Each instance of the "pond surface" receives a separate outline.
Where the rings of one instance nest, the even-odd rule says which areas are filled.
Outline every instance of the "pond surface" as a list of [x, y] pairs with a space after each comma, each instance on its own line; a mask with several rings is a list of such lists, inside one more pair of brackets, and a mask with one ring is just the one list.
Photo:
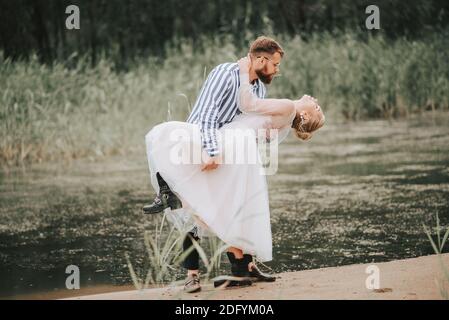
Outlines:
[[[435, 227], [437, 213], [443, 226], [449, 226], [449, 115], [438, 115], [399, 121], [372, 121], [353, 123], [328, 124], [308, 142], [301, 142], [290, 137], [279, 147], [279, 168], [276, 175], [268, 176], [273, 239], [273, 261], [266, 263], [275, 272], [292, 271], [359, 263], [380, 262], [432, 254], [433, 250], [422, 226]], [[144, 232], [154, 230], [156, 218], [142, 215], [140, 207], [153, 199], [154, 193], [150, 187], [144, 147], [140, 154], [110, 158], [98, 162], [86, 159], [63, 164], [40, 164], [29, 168], [0, 173], [0, 297], [11, 298], [28, 294], [41, 294], [53, 297], [69, 295], [65, 289], [66, 267], [73, 264], [80, 268], [82, 288], [130, 286], [132, 282], [125, 255], [128, 255], [138, 275], [144, 276], [149, 265], [143, 237]], [[174, 272], [176, 279], [183, 279], [184, 271], [180, 269]], [[223, 255], [222, 271], [228, 269], [227, 258]]]

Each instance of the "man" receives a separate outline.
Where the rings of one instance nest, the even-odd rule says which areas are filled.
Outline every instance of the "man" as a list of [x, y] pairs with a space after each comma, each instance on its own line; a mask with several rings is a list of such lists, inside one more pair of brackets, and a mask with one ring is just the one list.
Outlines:
[[[207, 153], [202, 165], [202, 171], [208, 171], [216, 169], [222, 161], [217, 142], [217, 130], [227, 123], [231, 122], [235, 116], [241, 112], [237, 106], [237, 95], [239, 87], [239, 68], [237, 63], [223, 63], [214, 68], [208, 76], [202, 88], [187, 122], [198, 124], [200, 129], [203, 149]], [[253, 92], [260, 98], [265, 98], [266, 92], [265, 84], [270, 84], [279, 69], [284, 52], [280, 45], [273, 39], [263, 36], [256, 39], [249, 48], [250, 64], [249, 76]], [[245, 278], [249, 277], [257, 281], [274, 281], [275, 277], [262, 273], [253, 262], [252, 256], [247, 254], [242, 255], [238, 248], [230, 247], [227, 254], [231, 263], [233, 276]], [[152, 204], [143, 207], [143, 212], [151, 214], [161, 212], [167, 208], [176, 209], [182, 207], [181, 202], [170, 189], [159, 173], [156, 174], [161, 191]], [[186, 292], [197, 292], [201, 290], [199, 279], [199, 254], [195, 249], [184, 260], [183, 265], [187, 270], [187, 279], [184, 288]], [[192, 239], [199, 241], [198, 231], [195, 226], [187, 235], [183, 243], [183, 249], [186, 250], [192, 246]], [[252, 284], [250, 280], [232, 281], [227, 285], [243, 286]]]

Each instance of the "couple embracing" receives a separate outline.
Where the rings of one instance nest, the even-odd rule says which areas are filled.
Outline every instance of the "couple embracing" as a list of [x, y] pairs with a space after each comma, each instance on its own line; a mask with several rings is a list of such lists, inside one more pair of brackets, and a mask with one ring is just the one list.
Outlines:
[[[256, 261], [263, 262], [272, 260], [272, 240], [267, 182], [259, 156], [259, 145], [264, 144], [278, 144], [292, 131], [298, 139], [307, 140], [324, 124], [324, 115], [316, 99], [306, 95], [298, 100], [282, 99], [266, 99], [266, 85], [270, 84], [277, 73], [284, 55], [282, 47], [273, 39], [263, 36], [256, 39], [250, 46], [248, 55], [235, 63], [224, 63], [217, 66], [209, 73], [187, 122], [169, 121], [156, 126], [145, 136], [151, 183], [157, 194], [153, 203], [142, 207], [145, 214], [155, 214], [165, 211], [170, 222], [186, 235], [183, 242], [183, 248], [186, 252], [194, 242], [208, 236], [216, 236], [229, 246], [226, 253], [231, 264], [231, 280], [215, 281], [214, 286], [234, 287], [251, 285], [255, 281], [275, 281], [276, 277], [262, 272], [256, 265]], [[197, 292], [201, 290], [199, 274], [199, 253], [192, 249], [182, 264], [187, 270], [187, 277], [184, 288], [185, 292]], [[255, 157], [260, 161], [251, 161]]]

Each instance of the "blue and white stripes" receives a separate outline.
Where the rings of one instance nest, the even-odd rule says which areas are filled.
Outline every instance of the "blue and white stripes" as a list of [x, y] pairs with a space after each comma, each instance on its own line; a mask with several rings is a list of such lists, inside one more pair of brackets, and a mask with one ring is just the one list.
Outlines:
[[[237, 106], [237, 96], [239, 85], [239, 68], [237, 63], [225, 63], [217, 66], [211, 71], [202, 88], [191, 113], [187, 120], [190, 123], [195, 123], [199, 125], [202, 137], [202, 144], [204, 148], [210, 156], [215, 156], [219, 154], [217, 142], [217, 130], [227, 123], [231, 122], [235, 115], [241, 113]], [[266, 88], [258, 78], [252, 87], [252, 91], [260, 98], [264, 98], [266, 94]]]

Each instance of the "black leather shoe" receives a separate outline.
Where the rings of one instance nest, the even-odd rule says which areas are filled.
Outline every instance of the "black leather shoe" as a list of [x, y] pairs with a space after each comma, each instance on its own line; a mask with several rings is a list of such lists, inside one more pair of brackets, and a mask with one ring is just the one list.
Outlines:
[[160, 194], [154, 199], [153, 204], [145, 205], [142, 209], [145, 214], [154, 214], [162, 212], [166, 209], [169, 208], [173, 210], [178, 209], [182, 207], [182, 203], [180, 199], [171, 191], [168, 185], [159, 173], [156, 173], [157, 179], [160, 189]]
[[179, 199], [173, 192], [169, 191], [170, 192], [161, 193], [161, 195], [156, 197], [153, 202], [152, 204], [146, 205], [142, 207], [143, 212], [146, 214], [154, 214], [162, 212], [166, 209], [169, 208], [173, 210], [178, 209], [182, 207], [182, 203]]
[[159, 197], [160, 196], [156, 196], [152, 204], [149, 204], [142, 207], [143, 212], [146, 214], [154, 214], [159, 213], [165, 210], [166, 208]]
[[244, 256], [243, 258], [239, 259], [235, 258], [234, 253], [227, 252], [227, 255], [231, 263], [231, 267], [232, 277], [229, 277], [229, 279], [221, 279], [214, 281], [214, 287], [222, 286], [226, 288], [231, 287], [244, 287], [252, 285], [252, 282], [250, 278], [250, 274], [248, 268], [248, 262], [249, 264], [248, 258]]
[[214, 287], [221, 287], [225, 288], [240, 287], [247, 287], [252, 285], [252, 281], [248, 278], [244, 278], [231, 276], [230, 276], [219, 277], [224, 279], [218, 279], [214, 281]]
[[[251, 269], [249, 272], [250, 277], [253, 282], [274, 282], [276, 279], [276, 277], [262, 272], [257, 266], [256, 266], [254, 262]], [[250, 262], [253, 261], [252, 256], [248, 254], [244, 254], [244, 257], [247, 256], [246, 259], [250, 261]]]

